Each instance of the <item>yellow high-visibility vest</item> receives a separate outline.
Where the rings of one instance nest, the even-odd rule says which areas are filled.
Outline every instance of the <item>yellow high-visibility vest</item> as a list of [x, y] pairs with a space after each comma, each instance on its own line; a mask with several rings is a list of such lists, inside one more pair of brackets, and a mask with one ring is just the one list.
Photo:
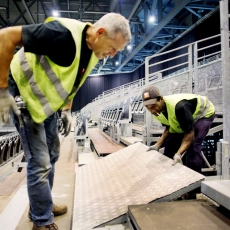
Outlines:
[[163, 98], [166, 104], [168, 115], [168, 119], [162, 114], [164, 113], [160, 113], [160, 116], [154, 116], [153, 114], [154, 119], [158, 120], [161, 123], [170, 127], [169, 130], [170, 133], [182, 133], [184, 132], [181, 128], [179, 123], [176, 117], [175, 110], [175, 108], [178, 102], [185, 99], [186, 100], [197, 99], [197, 104], [196, 109], [192, 116], [195, 122], [201, 118], [207, 118], [211, 117], [214, 113], [215, 112], [215, 108], [213, 104], [209, 100], [207, 97], [193, 94], [173, 94], [175, 95], [164, 96]]
[[59, 22], [70, 31], [75, 42], [76, 48], [76, 52], [75, 57], [71, 65], [67, 67], [60, 66], [54, 63], [48, 56], [42, 55], [38, 55], [24, 51], [23, 47], [15, 54], [10, 66], [13, 77], [17, 85], [23, 100], [27, 103], [27, 108], [33, 120], [37, 123], [41, 123], [48, 117], [59, 109], [65, 106], [69, 101], [73, 99], [77, 91], [81, 86], [91, 71], [98, 61], [98, 60], [93, 51], [87, 67], [78, 86], [75, 87], [73, 92], [73, 88], [78, 71], [80, 58], [82, 38], [82, 33], [87, 24], [73, 19], [61, 18], [56, 18], [50, 17], [44, 22], [47, 23], [55, 20]]

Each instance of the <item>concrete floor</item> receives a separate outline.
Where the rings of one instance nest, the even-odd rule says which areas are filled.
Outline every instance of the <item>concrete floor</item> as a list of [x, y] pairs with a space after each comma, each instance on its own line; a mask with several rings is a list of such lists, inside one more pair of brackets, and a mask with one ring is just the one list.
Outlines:
[[[73, 201], [75, 178], [75, 164], [76, 162], [74, 156], [74, 133], [71, 131], [70, 135], [64, 138], [60, 136], [61, 146], [61, 154], [56, 166], [55, 178], [53, 192], [52, 190], [53, 199], [55, 204], [66, 204], [68, 207], [68, 212], [61, 216], [55, 218], [55, 222], [58, 226], [60, 230], [71, 230], [72, 226]], [[26, 171], [24, 168], [21, 173], [16, 170], [0, 183], [0, 217], [3, 216], [4, 211], [8, 210], [10, 205], [16, 196], [21, 190], [26, 193]], [[28, 218], [28, 214], [29, 206], [26, 202], [26, 206], [23, 210], [20, 199], [13, 204], [12, 214], [7, 215], [7, 219], [4, 220], [5, 224], [4, 230], [28, 230], [32, 229], [33, 224]], [[12, 222], [18, 219], [14, 216], [16, 212], [23, 216], [16, 222], [18, 222], [15, 228], [12, 228]], [[22, 194], [26, 197], [27, 199], [27, 194]], [[4, 229], [1, 226], [0, 229]]]

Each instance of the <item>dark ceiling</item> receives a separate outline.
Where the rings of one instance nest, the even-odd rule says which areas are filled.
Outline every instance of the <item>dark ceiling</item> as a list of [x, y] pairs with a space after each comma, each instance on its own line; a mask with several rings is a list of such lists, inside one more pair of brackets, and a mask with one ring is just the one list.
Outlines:
[[[0, 28], [17, 25], [24, 25], [36, 23], [42, 23], [47, 17], [51, 16], [54, 9], [58, 11], [61, 17], [65, 17], [72, 18], [83, 21], [88, 21], [92, 23], [108, 12], [117, 12], [122, 14], [129, 20], [132, 33], [131, 50], [126, 49], [118, 54], [112, 59], [108, 58], [104, 66], [101, 60], [93, 70], [91, 74], [103, 74], [123, 72], [129, 72], [134, 70], [144, 63], [146, 56], [150, 56], [165, 49], [172, 42], [181, 37], [195, 25], [206, 18], [210, 14], [219, 7], [219, 0], [0, 0]], [[149, 18], [152, 14], [157, 19], [152, 23], [149, 22]], [[116, 61], [119, 63], [116, 66]]]

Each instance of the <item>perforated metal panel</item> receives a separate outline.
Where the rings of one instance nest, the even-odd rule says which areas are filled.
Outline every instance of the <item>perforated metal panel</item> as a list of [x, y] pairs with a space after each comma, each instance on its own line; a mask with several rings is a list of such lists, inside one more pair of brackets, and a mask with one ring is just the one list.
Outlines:
[[73, 230], [87, 230], [100, 225], [109, 221], [126, 213], [128, 205], [144, 204], [166, 196], [205, 178], [203, 176], [179, 164], [172, 166], [172, 160], [155, 151], [145, 152], [149, 148], [141, 143], [136, 143], [108, 156], [87, 165], [81, 167], [76, 170], [76, 183], [73, 222]]
[[198, 94], [207, 96], [214, 105], [215, 105], [216, 113], [222, 113], [223, 111], [222, 98], [222, 78], [221, 61], [217, 61], [215, 62], [207, 65], [201, 66], [198, 68]]
[[160, 91], [163, 96], [180, 93], [187, 93], [189, 92], [188, 85], [189, 80], [189, 76], [188, 72], [184, 72], [186, 73], [181, 73], [177, 75], [173, 76], [170, 77], [161, 81], [154, 83], [154, 87], [155, 85]]

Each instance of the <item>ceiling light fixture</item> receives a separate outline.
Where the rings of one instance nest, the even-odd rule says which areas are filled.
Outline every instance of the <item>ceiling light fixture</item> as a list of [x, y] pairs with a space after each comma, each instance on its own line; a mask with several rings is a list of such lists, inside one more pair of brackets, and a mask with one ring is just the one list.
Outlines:
[[149, 18], [149, 22], [151, 23], [155, 22], [155, 18], [152, 14]]
[[55, 10], [54, 11], [53, 9], [52, 14], [54, 17], [58, 17], [59, 16], [59, 12]]
[[127, 47], [128, 50], [131, 50], [132, 49], [132, 45], [128, 44]]

